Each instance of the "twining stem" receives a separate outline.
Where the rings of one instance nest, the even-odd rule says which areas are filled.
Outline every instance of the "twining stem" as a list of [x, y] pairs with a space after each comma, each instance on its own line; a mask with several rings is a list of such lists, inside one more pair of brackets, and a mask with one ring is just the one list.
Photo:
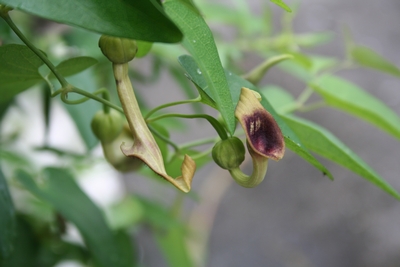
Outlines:
[[[96, 95], [94, 94], [97, 94], [102, 93], [104, 96], [104, 91], [107, 89], [100, 89], [92, 94], [88, 92], [70, 85], [66, 88], [64, 88], [56, 91], [52, 96], [52, 97], [56, 95], [61, 93], [61, 97], [62, 101], [68, 104], [79, 104], [91, 99], [95, 100], [103, 104], [103, 109], [105, 105], [106, 106], [113, 108], [118, 111], [124, 114], [124, 112], [122, 108], [103, 98]], [[76, 100], [68, 100], [67, 95], [68, 97], [68, 93], [76, 93], [85, 96], [84, 98]]]
[[62, 87], [67, 87], [68, 83], [62, 75], [58, 72], [56, 68], [44, 54], [38, 49], [27, 39], [13, 22], [8, 13], [8, 12], [4, 13], [0, 12], [1, 17], [2, 17], [19, 38], [39, 57], [47, 66], [55, 76], [60, 83]]
[[200, 102], [201, 101], [201, 97], [199, 95], [197, 98], [186, 100], [178, 101], [164, 104], [157, 107], [150, 111], [146, 114], [145, 119], [146, 120], [153, 114], [158, 111], [165, 108], [177, 105], [192, 103]]
[[195, 118], [199, 118], [206, 119], [214, 128], [215, 129], [222, 140], [227, 139], [228, 137], [224, 127], [221, 124], [218, 120], [211, 116], [206, 114], [195, 114], [191, 115], [183, 114], [171, 113], [173, 114], [166, 114], [155, 117], [147, 120], [148, 123], [161, 119], [171, 117], [189, 118], [190, 119]]
[[218, 137], [212, 137], [210, 138], [206, 138], [193, 141], [183, 144], [179, 146], [181, 150], [184, 149], [203, 145], [217, 142], [220, 138]]

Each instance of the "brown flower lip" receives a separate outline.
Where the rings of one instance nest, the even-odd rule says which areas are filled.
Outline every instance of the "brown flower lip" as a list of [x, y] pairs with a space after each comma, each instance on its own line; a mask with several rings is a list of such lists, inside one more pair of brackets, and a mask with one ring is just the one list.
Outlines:
[[245, 131], [248, 143], [253, 150], [255, 152], [261, 156], [269, 158], [278, 161], [283, 157], [285, 149], [285, 145], [283, 136], [281, 130], [272, 115], [267, 111], [264, 108], [259, 102], [253, 91], [247, 88], [243, 87], [241, 93], [240, 99], [236, 108], [235, 114], [240, 123]]

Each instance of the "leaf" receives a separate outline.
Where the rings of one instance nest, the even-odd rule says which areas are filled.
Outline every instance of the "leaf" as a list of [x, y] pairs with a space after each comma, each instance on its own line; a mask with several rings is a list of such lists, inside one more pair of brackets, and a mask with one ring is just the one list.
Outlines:
[[[277, 113], [265, 97], [263, 97], [261, 103], [265, 109], [271, 113], [281, 129], [285, 139], [286, 146], [318, 169], [327, 174], [330, 179], [334, 178], [327, 169], [311, 155], [296, 135], [285, 122]], [[204, 81], [202, 74], [197, 72], [197, 66], [195, 61], [189, 56], [185, 55], [178, 58], [178, 60], [187, 73], [188, 77], [195, 83], [198, 88], [199, 92], [202, 92], [202, 97], [206, 97], [212, 104], [214, 100], [208, 93], [207, 86]], [[224, 71], [227, 78], [229, 87], [231, 92], [233, 105], [236, 106], [240, 96], [240, 91], [243, 86], [256, 91], [260, 91], [255, 86], [243, 78], [229, 71]]]
[[0, 46], [0, 91], [1, 93], [0, 104], [10, 101], [13, 97], [43, 80], [42, 76], [39, 74], [38, 69], [43, 63], [40, 58], [24, 45], [11, 44], [9, 45]]
[[[88, 68], [98, 63], [99, 62], [95, 59], [91, 57], [84, 56], [80, 56], [80, 57], [71, 58], [61, 62], [61, 63], [56, 66], [56, 68], [62, 76], [66, 77], [71, 76], [78, 73], [83, 71]], [[50, 80], [56, 78], [52, 72], [49, 76]]]
[[12, 252], [14, 248], [15, 239], [16, 233], [16, 218], [15, 211], [10, 194], [8, 188], [7, 182], [1, 169], [0, 170], [0, 259], [9, 257]]
[[381, 101], [357, 86], [338, 77], [332, 76], [324, 76], [315, 83], [310, 86], [322, 96], [327, 104], [360, 118], [372, 124], [399, 139], [400, 139], [400, 117], [395, 113]]
[[199, 67], [199, 71], [203, 74], [209, 88], [210, 92], [213, 97], [218, 108], [227, 126], [228, 131], [233, 134], [235, 127], [234, 107], [232, 104], [232, 100], [224, 72], [213, 37], [212, 33], [203, 18], [188, 5], [178, 0], [171, 0], [164, 3], [166, 12], [178, 26], [184, 34], [183, 45], [190, 53], [193, 56]]
[[18, 216], [16, 222], [16, 229], [15, 248], [9, 258], [3, 259], [0, 258], [0, 266], [5, 267], [36, 267], [36, 258], [38, 251], [38, 242], [35, 237], [32, 228], [25, 220]]
[[318, 32], [314, 33], [297, 34], [294, 36], [295, 42], [298, 45], [304, 47], [313, 47], [324, 44], [332, 40], [333, 38], [333, 33], [331, 32]]
[[309, 149], [322, 156], [342, 166], [363, 177], [400, 201], [400, 194], [394, 189], [378, 174], [374, 170], [349, 148], [330, 132], [322, 127], [309, 121], [293, 116], [285, 116], [284, 118], [286, 122], [295, 132]]
[[400, 69], [396, 66], [371, 49], [367, 47], [361, 46], [353, 46], [350, 52], [352, 57], [359, 65], [377, 70], [400, 78]]
[[284, 10], [288, 12], [292, 12], [292, 11], [289, 6], [288, 6], [281, 0], [269, 0], [272, 2], [284, 9]]
[[135, 57], [138, 58], [140, 58], [146, 56], [150, 51], [152, 47], [153, 43], [151, 42], [147, 42], [138, 40], [136, 42], [138, 49], [137, 53]]
[[16, 176], [19, 182], [23, 184], [26, 189], [42, 200], [49, 203], [64, 217], [76, 225], [95, 261], [99, 266], [106, 267], [110, 266], [121, 267], [131, 267], [133, 264], [130, 259], [123, 257], [124, 253], [123, 248], [119, 242], [114, 232], [111, 231], [107, 224], [101, 211], [78, 186], [73, 177], [67, 170], [58, 168], [48, 168], [43, 171], [41, 184], [37, 185], [34, 181], [31, 175], [21, 170], [16, 171]]
[[4, 4], [19, 10], [61, 23], [79, 27], [102, 34], [141, 40], [152, 42], [164, 42], [168, 43], [181, 41], [182, 35], [179, 30], [168, 18], [157, 0], [137, 0], [133, 1], [127, 0], [116, 1], [102, 0], [71, 0], [67, 1], [61, 0], [38, 0], [34, 1], [28, 0], [0, 0], [0, 3]]
[[195, 266], [190, 258], [186, 243], [186, 238], [185, 232], [182, 228], [178, 227], [174, 227], [165, 231], [159, 231], [161, 230], [155, 232], [157, 243], [165, 257], [169, 267], [182, 266], [188, 267]]
[[275, 110], [280, 114], [286, 113], [285, 112], [285, 107], [290, 105], [294, 103], [295, 101], [294, 97], [288, 92], [280, 87], [275, 85], [270, 85], [261, 89], [260, 91], [263, 96], [267, 98], [267, 99]]

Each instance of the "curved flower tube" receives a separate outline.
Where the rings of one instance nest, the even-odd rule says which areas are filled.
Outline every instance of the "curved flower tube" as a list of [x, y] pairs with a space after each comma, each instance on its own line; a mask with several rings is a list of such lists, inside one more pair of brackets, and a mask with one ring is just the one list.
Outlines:
[[138, 158], [151, 168], [156, 173], [168, 181], [183, 192], [189, 192], [191, 188], [191, 182], [195, 173], [196, 165], [193, 159], [192, 159], [187, 155], [184, 156], [184, 160], [181, 167], [182, 175], [175, 179], [168, 175], [165, 170], [163, 158], [161, 152], [142, 115], [133, 90], [128, 74], [128, 64], [113, 64], [114, 77], [116, 81], [118, 93], [121, 103], [131, 131], [134, 142], [132, 146], [126, 145], [122, 142], [121, 149], [125, 156]]
[[278, 161], [283, 157], [285, 149], [284, 139], [281, 130], [271, 114], [259, 103], [256, 92], [244, 87], [241, 90], [240, 98], [235, 111], [235, 115], [245, 132], [247, 140], [247, 144], [248, 150], [253, 162], [253, 173], [249, 176], [243, 173], [239, 167], [229, 170], [232, 176], [239, 185], [246, 187], [255, 187], [263, 180], [267, 172], [268, 160], [270, 158]]

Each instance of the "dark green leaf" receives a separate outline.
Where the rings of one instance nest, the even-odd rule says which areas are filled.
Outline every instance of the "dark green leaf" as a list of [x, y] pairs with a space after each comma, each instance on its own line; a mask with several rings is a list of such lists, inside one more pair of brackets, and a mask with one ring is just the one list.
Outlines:
[[127, 0], [116, 1], [102, 0], [71, 0], [67, 1], [61, 0], [38, 0], [34, 1], [28, 0], [0, 0], [0, 3], [2, 3], [15, 8], [53, 21], [83, 28], [103, 34], [147, 41], [152, 42], [179, 42], [182, 37], [182, 35], [176, 26], [168, 19], [158, 1], [154, 0], [137, 0], [133, 1]]
[[234, 107], [232, 104], [232, 100], [222, 65], [220, 61], [217, 49], [215, 45], [212, 33], [202, 17], [197, 13], [188, 5], [178, 0], [170, 0], [164, 4], [167, 13], [178, 26], [184, 34], [183, 44], [185, 47], [192, 55], [199, 66], [198, 71], [202, 73], [209, 87], [209, 89], [224, 120], [230, 133], [233, 133], [235, 129], [235, 124]]
[[323, 97], [327, 104], [360, 118], [378, 127], [397, 138], [400, 139], [400, 117], [395, 113], [381, 101], [357, 86], [338, 77], [332, 76], [324, 76], [315, 83], [310, 86]]
[[366, 47], [360, 46], [355, 46], [350, 50], [351, 55], [356, 62], [362, 66], [372, 68], [377, 70], [383, 72], [390, 74], [397, 77], [400, 77], [400, 69], [396, 66], [371, 49]]
[[0, 170], [0, 259], [9, 257], [13, 250], [15, 246], [14, 241], [16, 233], [16, 217], [14, 208], [10, 194], [8, 188], [7, 182], [1, 169]]
[[289, 6], [288, 6], [281, 0], [269, 0], [272, 2], [284, 9], [284, 10], [288, 12], [292, 12], [292, 11]]
[[43, 63], [40, 58], [24, 45], [10, 44], [11, 45], [0, 46], [0, 90], [1, 94], [0, 103], [4, 103], [11, 100], [14, 96], [23, 91], [44, 80], [39, 73], [38, 69]]
[[95, 261], [99, 266], [106, 267], [112, 266], [119, 267], [131, 267], [133, 264], [130, 259], [124, 257], [123, 249], [116, 236], [110, 229], [107, 224], [101, 211], [88, 197], [79, 187], [76, 183], [73, 176], [66, 169], [48, 168], [43, 172], [41, 185], [37, 185], [29, 174], [21, 170], [17, 171], [16, 176], [19, 182], [23, 184], [25, 188], [42, 200], [49, 203], [65, 218], [75, 224], [82, 235], [85, 242]]
[[350, 170], [366, 179], [399, 200], [400, 200], [400, 194], [394, 189], [378, 174], [374, 170], [349, 148], [330, 132], [322, 127], [309, 121], [293, 116], [289, 116], [285, 117], [285, 120], [310, 150]]
[[23, 219], [21, 217], [17, 217], [16, 226], [16, 234], [14, 250], [13, 249], [12, 253], [9, 258], [3, 259], [3, 261], [0, 257], [0, 267], [36, 267], [36, 257], [38, 250], [38, 242], [35, 237], [33, 231], [32, 227]]
[[[80, 57], [71, 58], [61, 62], [61, 63], [56, 66], [56, 68], [62, 76], [67, 77], [78, 73], [98, 63], [99, 62], [95, 59], [91, 57], [84, 56], [80, 56]], [[50, 79], [55, 78], [54, 74], [52, 72], [49, 76]]]

